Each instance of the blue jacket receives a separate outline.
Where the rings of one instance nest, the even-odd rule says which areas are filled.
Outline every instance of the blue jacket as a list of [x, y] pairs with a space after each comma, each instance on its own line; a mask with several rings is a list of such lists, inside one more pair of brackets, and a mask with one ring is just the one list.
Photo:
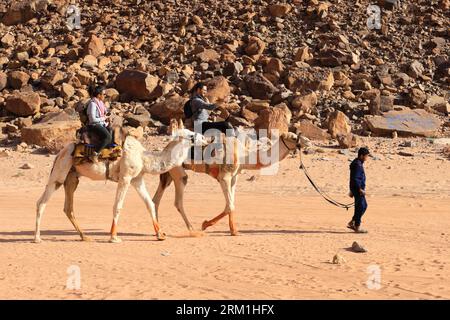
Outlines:
[[359, 191], [359, 189], [365, 190], [366, 184], [366, 178], [364, 169], [363, 164], [363, 162], [357, 158], [357, 159], [353, 160], [351, 164], [350, 165], [350, 190], [355, 191]]

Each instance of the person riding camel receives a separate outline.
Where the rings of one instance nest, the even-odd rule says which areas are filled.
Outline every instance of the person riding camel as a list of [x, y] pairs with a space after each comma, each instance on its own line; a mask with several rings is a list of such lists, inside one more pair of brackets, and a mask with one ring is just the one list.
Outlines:
[[105, 105], [104, 100], [104, 93], [102, 87], [96, 87], [93, 91], [87, 108], [88, 122], [88, 127], [89, 132], [95, 135], [98, 139], [95, 145], [95, 152], [94, 157], [98, 157], [98, 153], [112, 142], [112, 136], [108, 128], [107, 115], [108, 111]]
[[225, 134], [233, 136], [236, 134], [233, 127], [229, 122], [225, 121], [219, 121], [215, 122], [211, 121], [208, 121], [210, 116], [211, 111], [215, 110], [219, 108], [217, 105], [209, 103], [208, 99], [206, 97], [207, 90], [207, 86], [203, 83], [199, 82], [192, 88], [190, 101], [194, 124], [194, 130], [199, 133], [204, 134], [207, 130], [211, 129], [215, 129]]

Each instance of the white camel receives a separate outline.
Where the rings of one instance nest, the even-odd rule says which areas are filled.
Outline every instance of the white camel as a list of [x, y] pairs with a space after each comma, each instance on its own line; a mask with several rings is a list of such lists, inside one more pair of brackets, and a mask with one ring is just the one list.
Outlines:
[[[270, 163], [261, 163], [260, 158], [256, 155], [256, 164], [249, 160], [252, 156], [248, 151], [241, 163], [235, 162], [232, 164], [215, 164], [195, 163], [185, 164], [173, 168], [167, 172], [160, 175], [160, 182], [157, 190], [153, 198], [156, 209], [156, 215], [158, 218], [158, 208], [163, 195], [166, 188], [174, 181], [175, 187], [175, 206], [181, 215], [189, 231], [194, 230], [186, 215], [183, 204], [183, 197], [185, 188], [187, 184], [187, 177], [186, 170], [190, 170], [201, 173], [205, 173], [213, 177], [219, 182], [226, 200], [225, 210], [216, 217], [210, 220], [205, 220], [202, 225], [202, 231], [215, 224], [225, 216], [229, 215], [229, 224], [231, 235], [237, 235], [238, 232], [234, 222], [235, 204], [235, 193], [238, 177], [243, 169], [253, 170], [257, 170], [271, 166], [274, 162], [278, 162], [286, 158], [288, 154], [302, 147], [308, 140], [293, 133], [282, 133], [273, 145], [266, 151], [269, 156], [273, 155], [277, 158]], [[240, 159], [236, 152], [238, 143], [234, 142], [234, 159]]]
[[158, 240], [164, 240], [165, 236], [158, 223], [154, 204], [147, 191], [144, 179], [144, 174], [160, 174], [181, 165], [188, 156], [190, 148], [194, 145], [207, 143], [203, 136], [186, 129], [180, 129], [173, 133], [173, 141], [169, 142], [162, 152], [157, 153], [147, 152], [140, 142], [135, 137], [128, 135], [125, 139], [122, 146], [122, 156], [116, 160], [108, 163], [101, 161], [96, 163], [86, 162], [79, 165], [74, 164], [72, 153], [75, 147], [75, 143], [70, 143], [57, 154], [47, 185], [44, 192], [37, 203], [35, 242], [41, 242], [40, 233], [41, 220], [47, 203], [52, 195], [60, 186], [64, 184], [65, 196], [64, 212], [84, 241], [90, 240], [81, 229], [76, 221], [73, 210], [73, 203], [74, 193], [82, 176], [98, 181], [107, 179], [118, 183], [113, 211], [113, 218], [110, 242], [116, 243], [122, 241], [117, 235], [117, 227], [120, 214], [128, 188], [133, 185], [144, 202], [151, 215], [156, 236]]

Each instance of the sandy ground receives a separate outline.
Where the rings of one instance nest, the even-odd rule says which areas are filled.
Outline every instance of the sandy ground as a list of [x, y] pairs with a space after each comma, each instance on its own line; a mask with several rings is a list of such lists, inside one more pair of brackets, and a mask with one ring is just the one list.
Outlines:
[[[316, 194], [298, 167], [298, 159], [292, 158], [283, 161], [277, 176], [260, 176], [255, 172], [247, 171], [242, 175], [238, 186], [236, 219], [241, 236], [229, 237], [227, 218], [208, 229], [202, 237], [188, 237], [184, 223], [173, 205], [173, 186], [168, 190], [160, 208], [160, 222], [168, 236], [167, 241], [157, 242], [154, 237], [149, 215], [134, 189], [129, 191], [119, 225], [119, 234], [125, 242], [118, 244], [108, 243], [115, 184], [82, 180], [76, 194], [75, 210], [79, 222], [94, 242], [81, 242], [62, 211], [64, 197], [62, 189], [55, 193], [48, 206], [42, 222], [42, 244], [32, 243], [35, 219], [35, 203], [43, 190], [54, 156], [14, 152], [1, 160], [0, 185], [0, 299], [288, 299], [435, 299], [450, 299], [450, 162], [438, 154], [441, 147], [433, 145], [423, 139], [414, 139], [416, 147], [403, 149], [416, 155], [412, 157], [398, 156], [399, 144], [405, 140], [372, 139], [366, 141], [376, 156], [366, 164], [369, 208], [362, 223], [370, 232], [364, 235], [351, 233], [345, 226], [353, 213], [330, 206]], [[323, 153], [302, 156], [310, 172], [321, 187], [337, 199], [347, 203], [348, 165], [354, 154], [342, 155], [334, 147], [322, 146]], [[217, 182], [207, 176], [191, 173], [184, 203], [191, 221], [198, 230], [203, 220], [212, 218], [223, 210], [224, 200]], [[80, 289], [67, 289], [67, 280], [74, 275], [72, 265], [80, 270]], [[380, 287], [367, 285], [372, 270], [380, 269]], [[356, 240], [367, 249], [367, 253], [355, 253], [348, 250]], [[152, 195], [156, 188], [158, 177], [150, 176], [145, 179]], [[337, 253], [346, 260], [341, 264], [331, 264], [333, 257]], [[19, 169], [25, 162], [35, 167], [29, 170]]]

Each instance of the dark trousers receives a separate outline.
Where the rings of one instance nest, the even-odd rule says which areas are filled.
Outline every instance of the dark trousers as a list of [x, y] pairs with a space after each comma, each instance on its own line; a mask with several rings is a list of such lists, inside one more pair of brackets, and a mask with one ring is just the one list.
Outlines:
[[104, 126], [100, 124], [97, 124], [89, 126], [89, 131], [96, 136], [98, 142], [95, 146], [95, 152], [99, 152], [108, 145], [111, 144], [112, 140], [112, 136], [108, 129]]
[[355, 190], [352, 190], [353, 195], [355, 200], [354, 215], [352, 219], [355, 223], [355, 226], [360, 226], [361, 222], [361, 219], [365, 212], [367, 208], [367, 203], [366, 199], [364, 195], [360, 195], [359, 191]]
[[207, 130], [212, 129], [216, 129], [225, 134], [227, 133], [226, 130], [232, 130], [231, 132], [234, 137], [234, 129], [230, 123], [226, 121], [221, 121], [219, 122], [203, 122], [202, 125], [202, 134], [204, 134]]

